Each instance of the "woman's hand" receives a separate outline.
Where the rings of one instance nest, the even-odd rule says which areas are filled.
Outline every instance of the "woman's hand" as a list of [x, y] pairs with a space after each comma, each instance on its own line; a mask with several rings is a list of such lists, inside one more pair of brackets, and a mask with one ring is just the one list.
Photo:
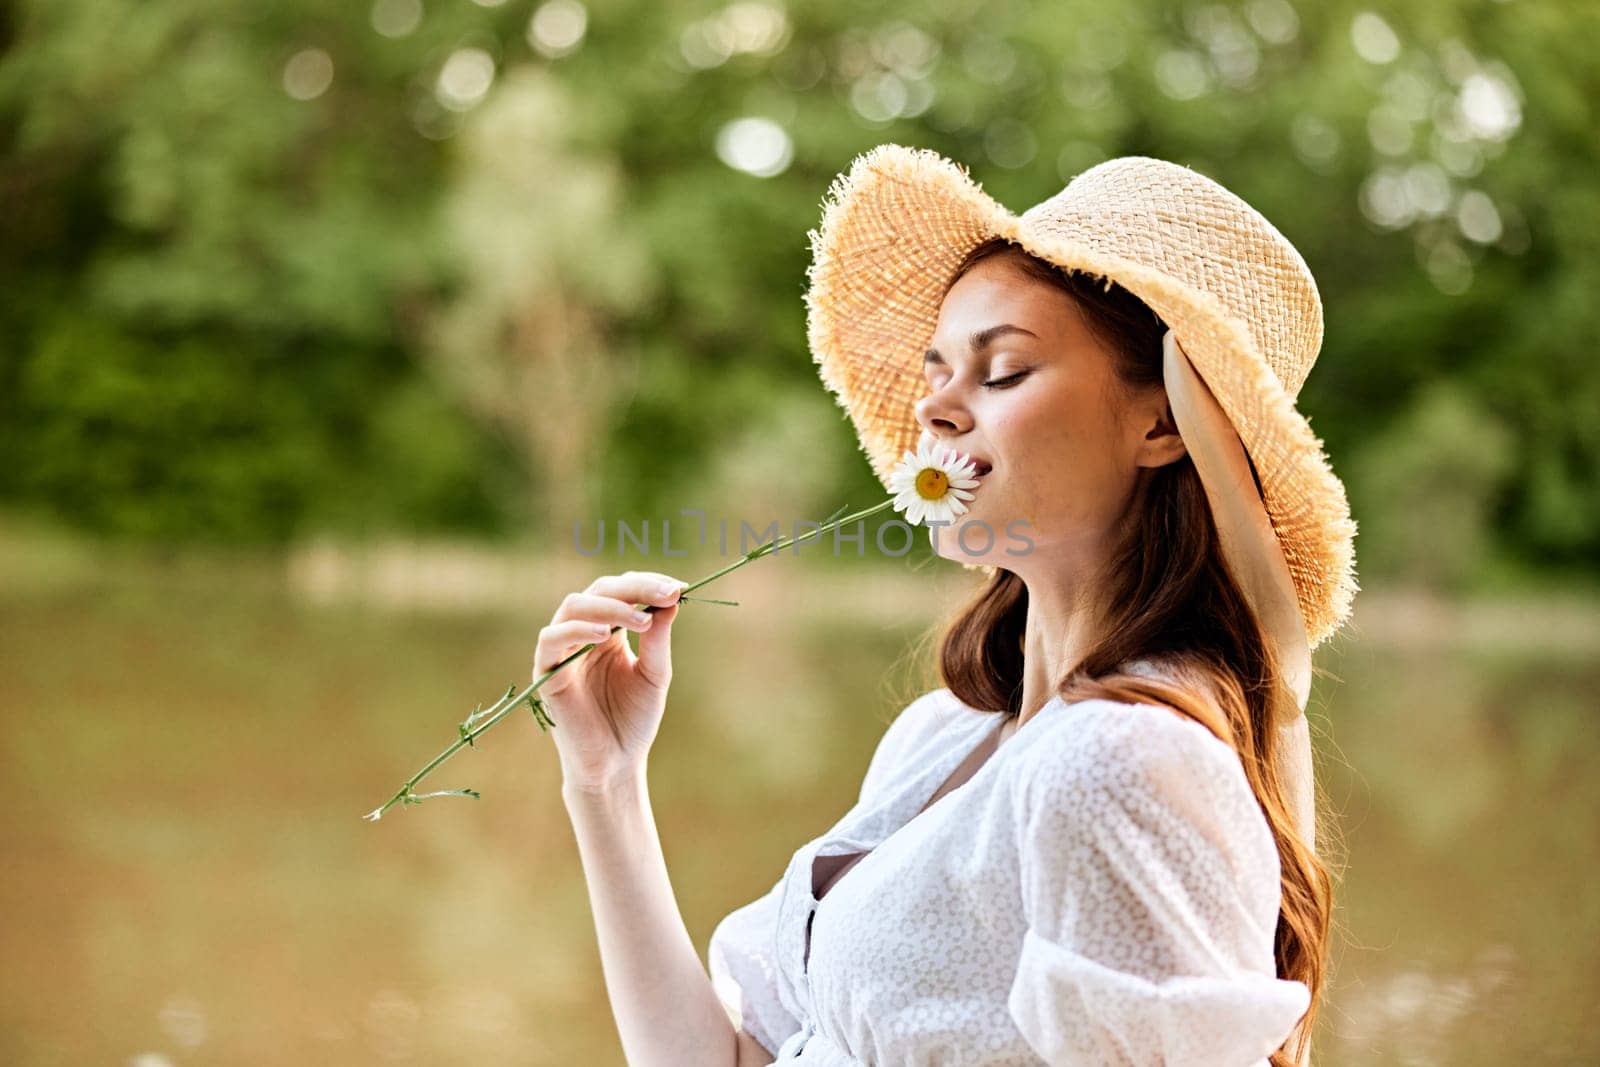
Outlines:
[[[539, 631], [532, 672], [535, 679], [585, 645], [596, 646], [555, 673], [537, 690], [556, 724], [552, 733], [568, 787], [599, 791], [624, 780], [642, 766], [659, 729], [672, 676], [670, 634], [680, 592], [689, 584], [661, 573], [634, 571], [597, 578], [586, 590], [566, 596], [547, 625]], [[623, 629], [640, 632], [638, 655], [630, 649]], [[652, 610], [638, 617], [634, 604], [648, 605]]]

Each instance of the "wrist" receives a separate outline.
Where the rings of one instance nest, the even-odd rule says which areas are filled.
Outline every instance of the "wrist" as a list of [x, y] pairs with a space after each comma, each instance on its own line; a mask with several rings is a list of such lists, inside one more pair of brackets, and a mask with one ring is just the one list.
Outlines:
[[645, 794], [647, 790], [646, 767], [642, 763], [601, 779], [564, 777], [561, 789], [563, 800], [570, 807], [579, 806], [587, 809], [615, 807]]

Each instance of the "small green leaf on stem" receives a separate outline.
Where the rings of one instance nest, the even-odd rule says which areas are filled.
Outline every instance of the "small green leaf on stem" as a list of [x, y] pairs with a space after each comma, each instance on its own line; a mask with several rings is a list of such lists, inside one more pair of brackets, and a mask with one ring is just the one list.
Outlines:
[[554, 728], [555, 724], [549, 717], [542, 700], [530, 692], [526, 701], [532, 713], [542, 732], [548, 732], [548, 729]]
[[679, 602], [698, 602], [716, 604], [728, 606], [739, 606], [739, 602], [730, 600], [723, 600], [700, 596], [680, 595]]
[[468, 788], [435, 791], [423, 794], [418, 794], [408, 791], [403, 798], [404, 804], [419, 804], [427, 799], [448, 796], [462, 796], [481, 800], [481, 795], [478, 791]]

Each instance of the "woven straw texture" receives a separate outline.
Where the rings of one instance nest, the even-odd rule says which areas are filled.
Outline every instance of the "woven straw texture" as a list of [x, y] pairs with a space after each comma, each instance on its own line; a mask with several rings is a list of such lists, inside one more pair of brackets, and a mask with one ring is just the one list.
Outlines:
[[1264, 504], [1287, 559], [1312, 649], [1336, 631], [1349, 616], [1357, 585], [1353, 546], [1356, 524], [1320, 441], [1294, 403], [1322, 345], [1323, 321], [1319, 292], [1304, 260], [1283, 235], [1248, 204], [1211, 179], [1172, 162], [1140, 157], [1109, 160], [1078, 175], [1062, 191], [1017, 216], [986, 194], [962, 166], [932, 151], [886, 143], [860, 155], [826, 192], [821, 225], [809, 233], [812, 253], [806, 296], [808, 341], [823, 382], [852, 421], [873, 470], [886, 487], [893, 465], [921, 434], [913, 406], [927, 391], [921, 360], [933, 337], [944, 294], [964, 254], [990, 237], [1002, 236], [1058, 266], [1113, 280], [1142, 299], [1167, 324], [1235, 427], [1261, 478]]

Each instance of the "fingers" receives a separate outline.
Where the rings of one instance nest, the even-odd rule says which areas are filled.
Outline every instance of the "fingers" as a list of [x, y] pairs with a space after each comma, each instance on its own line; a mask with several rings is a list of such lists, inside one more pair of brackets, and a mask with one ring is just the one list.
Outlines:
[[[654, 628], [654, 611], [645, 611], [633, 605], [644, 605], [659, 609], [677, 605], [678, 595], [689, 583], [655, 571], [628, 571], [624, 574], [607, 574], [594, 580], [584, 592], [567, 593], [544, 629], [539, 630], [539, 640], [534, 653], [534, 674], [545, 672], [585, 645], [604, 643], [622, 628], [644, 634]], [[659, 651], [652, 656], [657, 662], [663, 654]]]
[[[647, 634], [655, 629], [663, 630], [659, 639], [650, 644], [648, 671], [659, 676], [671, 674], [666, 642], [670, 619], [686, 582], [658, 572], [631, 571], [624, 574], [598, 577], [585, 591], [568, 594], [559, 605], [549, 625], [540, 630], [535, 655], [535, 675], [545, 672], [586, 644], [606, 642], [621, 628]], [[666, 626], [657, 626], [657, 616], [666, 614]], [[636, 604], [647, 605], [650, 611], [635, 608]]]
[[576, 619], [592, 622], [602, 622], [643, 632], [650, 626], [650, 613], [635, 608], [636, 603], [658, 608], [676, 604], [680, 592], [689, 584], [657, 572], [629, 572], [622, 575], [607, 575], [596, 579], [586, 591], [568, 594], [553, 616], [555, 622]]
[[611, 627], [603, 623], [595, 623], [577, 619], [547, 625], [539, 631], [534, 657], [534, 676], [541, 675], [586, 644], [599, 644], [609, 639], [612, 633]]
[[656, 611], [652, 626], [639, 638], [638, 670], [649, 683], [664, 691], [670, 683], [672, 676], [672, 666], [670, 645], [672, 624], [679, 610], [677, 604]]
[[636, 608], [629, 601], [585, 593], [572, 593], [567, 596], [558, 608], [552, 621], [559, 622], [578, 620], [589, 623], [602, 623], [642, 632], [651, 625], [651, 613]]
[[678, 594], [688, 583], [659, 572], [631, 571], [621, 575], [607, 575], [596, 579], [585, 592], [592, 595], [608, 596], [627, 602], [665, 606], [676, 602]]

